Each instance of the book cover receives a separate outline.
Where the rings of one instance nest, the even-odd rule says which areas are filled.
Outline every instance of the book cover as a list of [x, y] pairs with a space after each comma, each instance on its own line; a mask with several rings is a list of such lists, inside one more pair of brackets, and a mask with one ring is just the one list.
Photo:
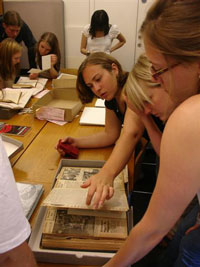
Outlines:
[[100, 209], [94, 210], [91, 204], [90, 206], [85, 204], [87, 190], [80, 187], [81, 184], [93, 175], [99, 172], [100, 168], [90, 167], [62, 167], [56, 178], [55, 185], [45, 200], [43, 201], [42, 205], [47, 206], [43, 225], [41, 245], [44, 248], [53, 248], [97, 251], [117, 251], [125, 241], [128, 233], [127, 222], [127, 217], [128, 203], [124, 184], [126, 180], [127, 171], [126, 168], [117, 176], [114, 182], [114, 188], [115, 194], [110, 200], [106, 201]]
[[16, 182], [17, 187], [22, 205], [24, 212], [24, 213], [28, 220], [30, 218], [40, 199], [44, 190], [43, 185], [41, 184], [32, 184], [26, 183]]
[[19, 136], [23, 136], [32, 128], [27, 126], [12, 125], [4, 123], [0, 123], [0, 133], [2, 134], [15, 135]]
[[85, 107], [82, 114], [80, 118], [80, 124], [83, 125], [94, 125], [105, 126], [105, 108], [99, 107]]

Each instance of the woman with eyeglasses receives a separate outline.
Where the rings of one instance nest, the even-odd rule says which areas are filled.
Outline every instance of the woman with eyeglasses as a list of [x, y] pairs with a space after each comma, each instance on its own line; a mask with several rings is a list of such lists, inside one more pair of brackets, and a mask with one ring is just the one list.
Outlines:
[[[184, 0], [180, 1], [168, 0], [156, 0], [149, 10], [142, 26], [141, 30], [145, 46], [147, 56], [153, 66], [152, 73], [153, 79], [160, 83], [164, 90], [168, 93], [174, 104], [175, 109], [169, 117], [161, 140], [160, 159], [160, 166], [156, 186], [154, 191], [148, 208], [142, 219], [131, 231], [125, 243], [112, 259], [103, 266], [109, 267], [114, 266], [124, 267], [135, 263], [146, 255], [149, 251], [153, 249], [173, 226], [184, 211], [186, 207], [196, 194], [199, 198], [200, 188], [200, 166], [199, 162], [200, 148], [199, 138], [200, 134], [200, 97], [199, 95], [200, 83], [200, 15], [199, 0]], [[180, 226], [176, 235], [169, 247], [170, 252], [160, 266], [191, 267], [200, 266], [200, 232], [199, 221], [197, 217], [198, 207], [195, 207]]]

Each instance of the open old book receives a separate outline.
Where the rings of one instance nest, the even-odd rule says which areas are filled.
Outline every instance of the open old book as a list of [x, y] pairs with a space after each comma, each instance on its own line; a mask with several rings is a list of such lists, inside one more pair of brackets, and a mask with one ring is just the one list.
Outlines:
[[53, 248], [87, 250], [114, 251], [118, 250], [125, 240], [128, 234], [126, 213], [129, 208], [125, 191], [124, 182], [124, 175], [125, 171], [120, 174], [115, 180], [114, 187], [115, 192], [114, 197], [110, 200], [106, 201], [104, 205], [98, 210], [93, 210], [92, 205], [88, 206], [85, 204], [87, 189], [80, 188], [81, 184], [92, 175], [98, 172], [99, 168], [66, 167], [63, 167], [58, 176], [54, 187], [43, 203], [43, 205], [48, 206], [44, 221], [41, 245], [46, 248]]

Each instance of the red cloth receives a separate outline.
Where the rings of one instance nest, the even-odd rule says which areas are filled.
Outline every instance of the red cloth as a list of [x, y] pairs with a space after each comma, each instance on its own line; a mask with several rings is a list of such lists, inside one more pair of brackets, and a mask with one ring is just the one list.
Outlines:
[[65, 157], [71, 158], [74, 159], [78, 158], [79, 151], [78, 148], [77, 148], [72, 145], [65, 143], [63, 143], [61, 139], [59, 141], [58, 148], [64, 151], [65, 153]]

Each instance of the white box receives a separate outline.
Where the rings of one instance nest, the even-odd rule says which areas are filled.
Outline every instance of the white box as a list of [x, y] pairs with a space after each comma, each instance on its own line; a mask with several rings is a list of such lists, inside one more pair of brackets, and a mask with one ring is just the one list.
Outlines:
[[[54, 249], [44, 249], [40, 247], [40, 245], [42, 234], [42, 230], [46, 208], [47, 207], [41, 207], [35, 224], [33, 227], [31, 236], [29, 242], [30, 247], [34, 253], [37, 260], [38, 261], [42, 262], [61, 263], [77, 265], [102, 265], [106, 263], [109, 259], [113, 257], [115, 253], [111, 252], [103, 252], [82, 251]], [[66, 166], [77, 167], [75, 166], [82, 167], [93, 167], [100, 168], [104, 165], [104, 161], [81, 160], [65, 159], [61, 159], [56, 176], [58, 175], [62, 167]], [[127, 214], [127, 222], [129, 231], [132, 227], [133, 223], [133, 216], [131, 208]], [[55, 183], [56, 177], [54, 181]]]
[[4, 144], [5, 149], [9, 159], [11, 159], [13, 157], [19, 152], [23, 149], [23, 143], [15, 139], [14, 139], [2, 134], [2, 136], [1, 134], [2, 140]]
[[80, 125], [92, 125], [105, 126], [105, 115], [106, 113], [105, 108], [97, 107], [85, 107], [83, 110], [83, 112], [80, 118]]

